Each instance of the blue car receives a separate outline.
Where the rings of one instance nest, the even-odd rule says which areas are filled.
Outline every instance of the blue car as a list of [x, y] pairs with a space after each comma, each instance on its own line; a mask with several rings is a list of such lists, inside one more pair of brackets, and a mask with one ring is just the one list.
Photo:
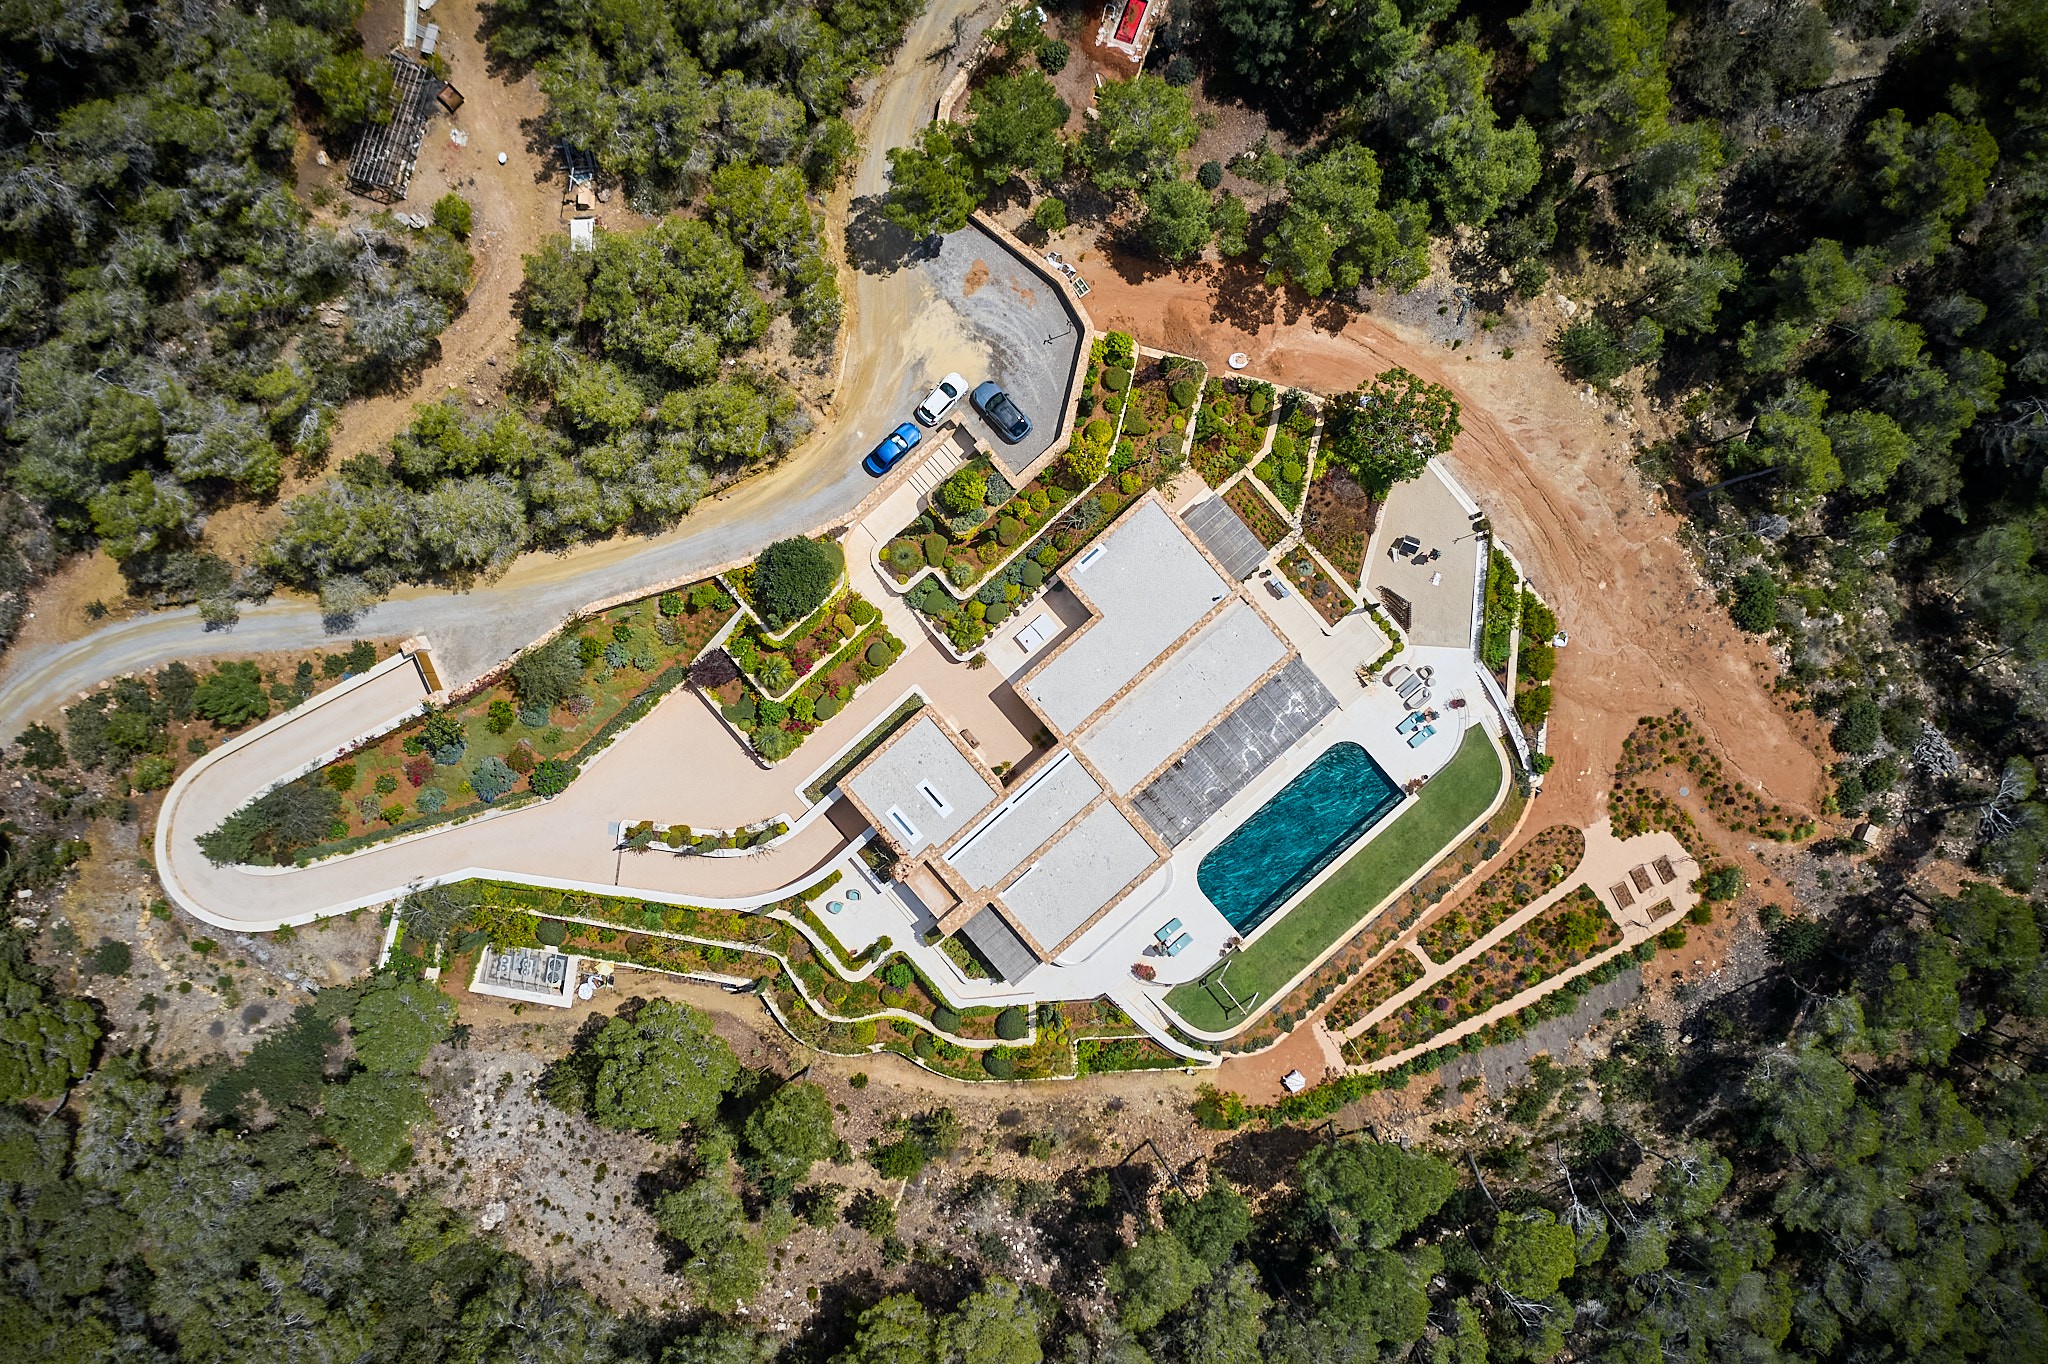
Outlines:
[[885, 438], [863, 461], [863, 470], [875, 477], [882, 477], [921, 442], [922, 434], [913, 422], [904, 422]]

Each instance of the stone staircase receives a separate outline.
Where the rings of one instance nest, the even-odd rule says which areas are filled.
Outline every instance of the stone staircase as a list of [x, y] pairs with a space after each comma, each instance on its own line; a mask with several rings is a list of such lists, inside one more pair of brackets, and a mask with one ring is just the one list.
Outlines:
[[929, 452], [910, 474], [908, 482], [922, 500], [928, 500], [934, 489], [967, 461], [972, 451], [972, 441], [955, 424], [946, 428], [943, 437], [931, 442]]

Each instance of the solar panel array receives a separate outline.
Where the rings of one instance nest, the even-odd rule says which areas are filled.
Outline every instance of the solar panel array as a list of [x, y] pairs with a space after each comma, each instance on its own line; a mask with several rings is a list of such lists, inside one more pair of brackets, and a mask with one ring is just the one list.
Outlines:
[[1249, 577], [1266, 556], [1267, 550], [1238, 515], [1219, 497], [1205, 500], [1190, 510], [1184, 517], [1185, 522], [1233, 580], [1241, 581]]
[[1229, 715], [1220, 724], [1134, 798], [1133, 805], [1168, 846], [1178, 846], [1339, 704], [1306, 663], [1297, 658]]

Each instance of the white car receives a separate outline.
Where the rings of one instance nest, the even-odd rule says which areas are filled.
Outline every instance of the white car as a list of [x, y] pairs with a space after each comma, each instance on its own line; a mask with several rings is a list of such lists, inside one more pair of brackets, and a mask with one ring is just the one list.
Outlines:
[[915, 409], [914, 415], [927, 426], [936, 426], [966, 391], [966, 384], [963, 376], [954, 371], [946, 375], [939, 384]]

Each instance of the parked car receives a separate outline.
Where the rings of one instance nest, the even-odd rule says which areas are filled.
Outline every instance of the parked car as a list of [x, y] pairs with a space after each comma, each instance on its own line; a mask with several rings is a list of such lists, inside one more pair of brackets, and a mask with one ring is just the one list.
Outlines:
[[942, 379], [939, 384], [915, 409], [914, 416], [928, 426], [936, 426], [967, 390], [964, 377], [956, 372], [950, 372]]
[[881, 477], [922, 441], [922, 434], [913, 422], [904, 422], [888, 435], [863, 461], [863, 469], [872, 476]]
[[971, 396], [972, 404], [1007, 443], [1015, 444], [1023, 440], [1032, 430], [1031, 423], [1005, 391], [992, 381], [987, 381], [975, 388]]

